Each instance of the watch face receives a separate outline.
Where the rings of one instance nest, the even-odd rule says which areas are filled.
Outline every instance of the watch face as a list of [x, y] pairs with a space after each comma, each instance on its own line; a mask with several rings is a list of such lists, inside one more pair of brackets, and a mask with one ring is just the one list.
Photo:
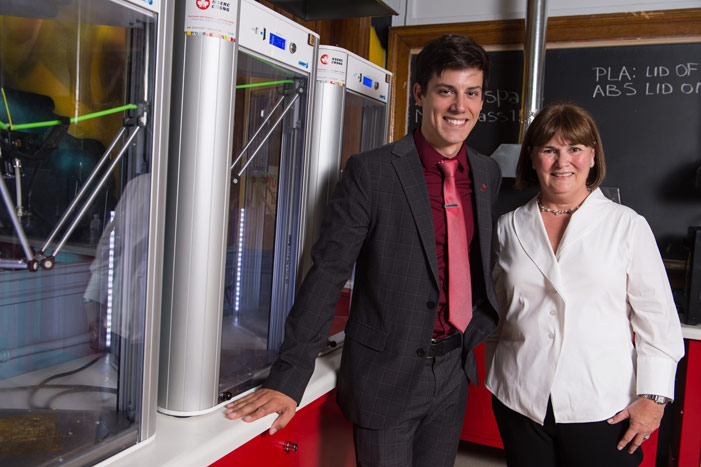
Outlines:
[[651, 400], [658, 404], [666, 404], [670, 399], [664, 396], [656, 395], [645, 394], [640, 396]]

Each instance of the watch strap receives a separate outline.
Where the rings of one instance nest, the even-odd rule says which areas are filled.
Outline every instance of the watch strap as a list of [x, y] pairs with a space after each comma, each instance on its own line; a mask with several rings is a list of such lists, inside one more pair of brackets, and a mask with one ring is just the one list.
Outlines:
[[651, 394], [642, 394], [638, 397], [642, 397], [653, 401], [658, 404], [663, 405], [667, 403], [672, 401], [673, 400], [669, 398], [664, 396]]

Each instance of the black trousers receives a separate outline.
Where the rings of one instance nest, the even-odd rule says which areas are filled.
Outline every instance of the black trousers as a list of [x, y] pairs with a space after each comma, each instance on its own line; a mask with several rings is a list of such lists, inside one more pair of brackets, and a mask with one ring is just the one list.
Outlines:
[[384, 429], [370, 429], [354, 425], [354, 440], [358, 467], [453, 467], [459, 442], [467, 400], [468, 382], [462, 366], [461, 349], [457, 348], [443, 356], [427, 359], [417, 384], [414, 388], [410, 403], [407, 407], [403, 417], [392, 426]]
[[616, 447], [618, 442], [628, 428], [628, 420], [612, 425], [605, 421], [586, 423], [555, 423], [552, 406], [549, 400], [546, 417], [543, 426], [510, 409], [493, 396], [492, 401], [493, 410], [504, 446], [509, 467], [637, 467], [642, 462], [643, 456], [640, 446], [633, 454], [628, 454], [627, 447], [620, 451]]

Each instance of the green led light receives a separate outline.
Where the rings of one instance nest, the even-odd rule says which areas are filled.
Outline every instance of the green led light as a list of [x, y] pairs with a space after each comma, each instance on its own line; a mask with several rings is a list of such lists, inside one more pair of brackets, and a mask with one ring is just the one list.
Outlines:
[[277, 81], [274, 81], [257, 83], [237, 85], [236, 88], [237, 89], [249, 88], [265, 86], [272, 86], [282, 84], [287, 84], [294, 83], [294, 81], [292, 80], [281, 80]]
[[[125, 110], [130, 110], [137, 109], [137, 106], [133, 104], [129, 104], [119, 107], [71, 118], [69, 122], [74, 123], [81, 121], [99, 117], [124, 111]], [[14, 130], [29, 129], [59, 125], [61, 122], [58, 120], [53, 120], [49, 121], [19, 124], [13, 124], [10, 129]], [[0, 121], [0, 128], [5, 129], [9, 128], [6, 124]]]

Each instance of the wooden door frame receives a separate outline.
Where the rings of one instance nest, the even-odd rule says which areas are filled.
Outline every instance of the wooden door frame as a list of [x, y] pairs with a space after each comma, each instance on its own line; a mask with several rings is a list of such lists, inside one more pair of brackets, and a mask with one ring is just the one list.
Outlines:
[[[567, 46], [580, 46], [596, 42], [607, 41], [645, 42], [652, 39], [656, 42], [697, 41], [701, 39], [701, 8], [574, 16], [553, 17], [548, 19], [546, 37], [548, 44], [557, 43]], [[407, 110], [411, 88], [409, 80], [411, 53], [418, 53], [426, 42], [443, 34], [456, 33], [468, 35], [487, 48], [494, 46], [521, 47], [525, 40], [525, 19], [471, 22], [394, 27], [389, 30], [387, 69], [393, 73], [393, 84], [391, 92], [388, 141], [394, 141], [407, 133]]]

